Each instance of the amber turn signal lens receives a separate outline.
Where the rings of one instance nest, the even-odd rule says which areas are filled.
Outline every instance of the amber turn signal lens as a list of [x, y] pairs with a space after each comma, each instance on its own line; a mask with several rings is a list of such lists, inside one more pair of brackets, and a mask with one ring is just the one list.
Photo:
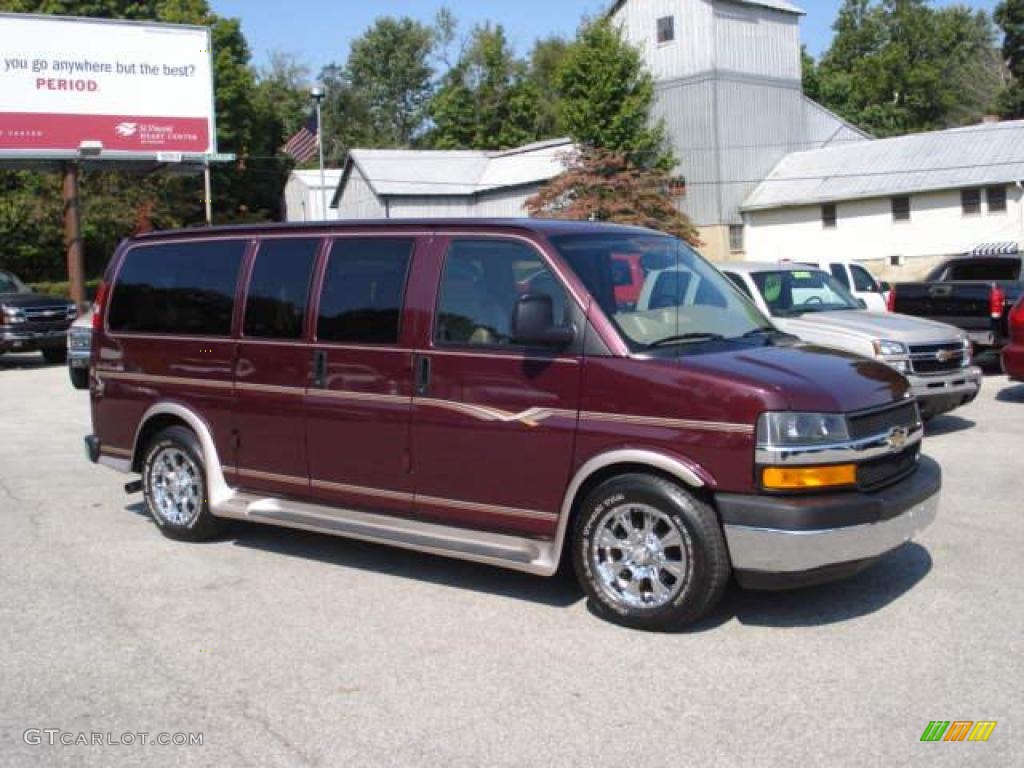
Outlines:
[[856, 481], [857, 469], [855, 464], [817, 467], [772, 467], [764, 469], [762, 481], [765, 489], [784, 490], [801, 490], [854, 485]]

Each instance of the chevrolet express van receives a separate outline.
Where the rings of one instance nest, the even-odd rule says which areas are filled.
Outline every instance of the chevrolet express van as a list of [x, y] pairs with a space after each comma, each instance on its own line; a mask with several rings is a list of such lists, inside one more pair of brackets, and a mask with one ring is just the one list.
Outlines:
[[[731, 283], [682, 242], [654, 231], [602, 224], [523, 220], [463, 220], [280, 225], [147, 234], [123, 243], [109, 265], [94, 317], [91, 400], [94, 434], [85, 439], [90, 460], [137, 475], [152, 518], [168, 536], [192, 541], [216, 536], [226, 520], [243, 520], [333, 534], [550, 576], [568, 560], [597, 611], [614, 622], [645, 629], [667, 629], [696, 621], [716, 605], [733, 574], [743, 586], [773, 588], [814, 583], [857, 572], [912, 537], [936, 517], [941, 469], [921, 454], [922, 423], [906, 380], [891, 367], [847, 353], [809, 346], [779, 332]], [[646, 272], [685, 270], [688, 279], [658, 284], [642, 310], [615, 297], [618, 254], [636, 254]]]

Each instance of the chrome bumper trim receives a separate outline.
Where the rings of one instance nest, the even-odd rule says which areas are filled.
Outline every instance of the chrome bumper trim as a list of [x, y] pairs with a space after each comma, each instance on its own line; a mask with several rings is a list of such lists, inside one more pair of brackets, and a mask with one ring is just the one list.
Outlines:
[[935, 396], [976, 393], [980, 389], [983, 379], [983, 373], [980, 368], [972, 366], [952, 373], [933, 376], [912, 375], [907, 377], [911, 385], [913, 395], [919, 399]]
[[837, 564], [866, 560], [880, 556], [906, 543], [935, 521], [942, 493], [937, 492], [898, 516], [878, 523], [823, 530], [793, 531], [724, 525], [725, 533], [732, 560], [733, 568], [737, 570], [773, 573], [798, 573]]

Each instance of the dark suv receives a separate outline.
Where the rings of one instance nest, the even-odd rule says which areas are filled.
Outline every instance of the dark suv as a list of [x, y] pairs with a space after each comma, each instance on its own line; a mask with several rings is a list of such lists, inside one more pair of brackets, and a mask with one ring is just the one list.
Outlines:
[[77, 316], [75, 305], [67, 300], [36, 294], [12, 273], [0, 269], [0, 353], [40, 351], [48, 363], [65, 363], [67, 355], [66, 336], [70, 326]]

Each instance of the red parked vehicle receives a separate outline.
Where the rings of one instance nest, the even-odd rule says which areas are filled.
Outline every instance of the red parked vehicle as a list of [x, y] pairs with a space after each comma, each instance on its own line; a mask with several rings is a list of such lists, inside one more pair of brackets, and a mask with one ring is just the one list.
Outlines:
[[645, 282], [646, 274], [643, 268], [641, 254], [614, 254], [612, 265], [616, 301], [619, 307], [635, 307], [640, 299]]
[[1019, 381], [1024, 381], [1024, 297], [1022, 297], [1012, 309], [1008, 317], [1009, 335], [1009, 340], [1002, 352], [1002, 360], [1003, 368], [1010, 378]]
[[[725, 278], [680, 241], [649, 230], [587, 223], [511, 220], [265, 226], [148, 234], [123, 243], [110, 263], [94, 318], [91, 401], [94, 434], [85, 440], [91, 460], [137, 475], [150, 512], [165, 534], [190, 541], [217, 535], [225, 520], [238, 519], [346, 536], [551, 576], [568, 557], [599, 613], [626, 625], [657, 630], [696, 621], [717, 603], [732, 573], [746, 586], [771, 588], [822, 581], [858, 571], [921, 531], [936, 515], [941, 482], [939, 465], [920, 455], [921, 418], [904, 379], [891, 368], [850, 354], [811, 347], [780, 333]], [[637, 254], [662, 293], [661, 270], [691, 275], [642, 312], [615, 297], [617, 253]]]

